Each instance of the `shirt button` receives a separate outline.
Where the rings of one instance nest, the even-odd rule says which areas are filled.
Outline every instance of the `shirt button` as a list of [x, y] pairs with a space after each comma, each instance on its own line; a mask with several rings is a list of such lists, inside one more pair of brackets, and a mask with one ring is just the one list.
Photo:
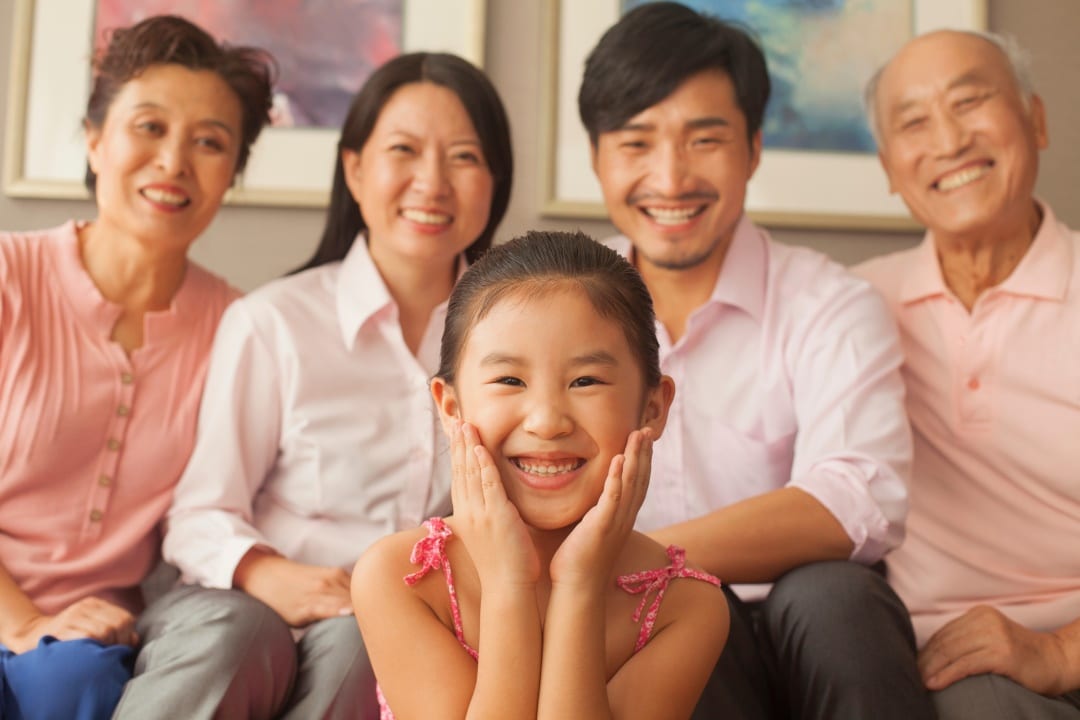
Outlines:
[[125, 405], [120, 405], [117, 409], [118, 416], [123, 417], [127, 417], [130, 413], [130, 408]]
[[103, 513], [99, 510], [96, 509], [91, 511], [90, 516], [90, 520], [93, 522], [100, 522], [103, 517]]
[[114, 438], [110, 438], [107, 442], [107, 449], [114, 452], [119, 450], [121, 445], [120, 441]]
[[110, 487], [112, 483], [112, 477], [103, 474], [99, 476], [98, 481], [99, 485], [103, 487]]
[[121, 380], [122, 384], [127, 385], [132, 384], [134, 379], [132, 373], [126, 372], [121, 373]]
[[973, 377], [968, 380], [967, 387], [971, 390], [977, 390], [980, 388], [981, 384], [977, 377]]

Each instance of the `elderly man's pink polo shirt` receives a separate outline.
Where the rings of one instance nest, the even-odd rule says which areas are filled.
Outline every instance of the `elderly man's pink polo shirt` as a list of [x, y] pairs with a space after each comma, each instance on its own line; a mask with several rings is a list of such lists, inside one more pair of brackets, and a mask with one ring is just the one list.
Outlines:
[[1046, 206], [1044, 221], [1024, 259], [1004, 282], [979, 297], [970, 314], [943, 282], [931, 233], [918, 248], [867, 262], [858, 271], [883, 292], [900, 326], [906, 359], [907, 403], [915, 437], [915, 456], [906, 541], [887, 558], [890, 580], [910, 609], [920, 646], [945, 623], [978, 604], [990, 604], [1027, 627], [1046, 631], [1080, 618], [1080, 234], [1071, 231]]
[[193, 446], [197, 410], [213, 334], [224, 308], [237, 294], [222, 280], [191, 263], [170, 309], [145, 316], [144, 345], [128, 355], [109, 338], [122, 309], [104, 299], [81, 264], [75, 222], [37, 233], [0, 234], [0, 562], [41, 610], [51, 614], [91, 594], [137, 611], [141, 603], [137, 586], [159, 558], [159, 524]]

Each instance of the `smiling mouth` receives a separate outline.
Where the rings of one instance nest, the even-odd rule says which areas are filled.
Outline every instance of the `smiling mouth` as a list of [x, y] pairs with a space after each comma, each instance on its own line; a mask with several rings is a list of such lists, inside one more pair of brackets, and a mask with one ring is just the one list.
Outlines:
[[693, 206], [695, 207], [675, 208], [641, 207], [641, 211], [658, 224], [671, 226], [683, 224], [696, 217], [705, 211], [706, 205]]
[[179, 208], [188, 206], [191, 202], [190, 198], [183, 193], [159, 188], [144, 188], [140, 193], [146, 198], [152, 202]]
[[510, 462], [520, 470], [526, 473], [540, 477], [552, 477], [574, 471], [583, 466], [585, 462], [582, 458], [548, 461], [518, 458], [511, 458]]
[[453, 218], [449, 215], [444, 213], [434, 212], [412, 209], [403, 209], [400, 214], [404, 219], [421, 224], [432, 225], [448, 225]]
[[933, 187], [940, 191], [945, 192], [962, 187], [982, 178], [989, 173], [993, 166], [992, 162], [986, 164], [965, 168], [953, 173], [947, 175], [934, 183]]

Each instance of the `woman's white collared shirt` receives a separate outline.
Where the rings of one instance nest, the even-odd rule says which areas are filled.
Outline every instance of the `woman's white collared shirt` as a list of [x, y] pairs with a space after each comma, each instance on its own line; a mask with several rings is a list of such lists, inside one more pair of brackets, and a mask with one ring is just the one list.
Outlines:
[[416, 357], [406, 347], [396, 307], [360, 236], [344, 260], [274, 281], [232, 304], [223, 317], [216, 336], [199, 419], [195, 450], [179, 484], [166, 523], [164, 557], [179, 567], [186, 581], [219, 588], [231, 588], [235, 567], [253, 545], [266, 546], [297, 562], [350, 569], [359, 555], [378, 538], [449, 511], [450, 471], [445, 441], [427, 385], [437, 366], [446, 302], [433, 311]]

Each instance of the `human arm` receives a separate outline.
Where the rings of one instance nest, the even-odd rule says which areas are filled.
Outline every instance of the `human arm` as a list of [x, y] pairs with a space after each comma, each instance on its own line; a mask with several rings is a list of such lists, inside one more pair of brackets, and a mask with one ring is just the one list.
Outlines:
[[187, 578], [207, 587], [227, 588], [234, 587], [234, 574], [242, 558], [255, 546], [271, 548], [253, 524], [253, 502], [277, 460], [282, 416], [282, 381], [278, 360], [271, 344], [261, 337], [245, 298], [230, 305], [221, 319], [214, 342], [201, 402], [194, 449], [174, 492], [173, 503], [166, 516], [163, 555], [167, 561], [177, 566]]
[[552, 585], [544, 626], [542, 673], [537, 718], [585, 717], [613, 718], [608, 695], [606, 651], [607, 629], [606, 615], [607, 597], [614, 585], [614, 563], [625, 547], [647, 489], [651, 464], [652, 430], [643, 430], [630, 433], [625, 452], [612, 458], [602, 492], [595, 506], [590, 509], [562, 543], [552, 559], [550, 569]]
[[946, 624], [935, 633], [919, 653], [919, 669], [929, 690], [941, 690], [968, 676], [989, 673], [1005, 676], [1034, 692], [1049, 696], [1054, 696], [1080, 689], [1080, 618], [1049, 633], [1029, 629], [1011, 620], [998, 610], [988, 606], [977, 606]]
[[17, 654], [34, 649], [43, 636], [47, 635], [63, 640], [86, 638], [93, 639], [105, 644], [119, 644], [136, 645], [139, 640], [134, 628], [136, 618], [125, 609], [95, 597], [83, 598], [53, 615], [43, 613], [21, 589], [4, 567], [0, 564], [0, 643]]
[[907, 499], [906, 482], [910, 469], [911, 442], [899, 369], [902, 359], [897, 333], [883, 301], [863, 282], [846, 277], [821, 297], [802, 298], [778, 351], [790, 393], [796, 433], [789, 485], [718, 509], [704, 516], [649, 533], [662, 544], [672, 543], [685, 547], [690, 560], [731, 583], [772, 581], [790, 569], [813, 561], [848, 558], [868, 564], [878, 560], [901, 540]]
[[[541, 633], [536, 591], [540, 565], [526, 527], [505, 494], [498, 472], [474, 429], [453, 420], [450, 428], [454, 533], [466, 551], [453, 568], [458, 579], [468, 574], [467, 558], [477, 574], [482, 595], [479, 614], [479, 660], [473, 660], [461, 646], [451, 627], [452, 612], [435, 609], [447, 603], [445, 592], [431, 593], [431, 584], [440, 581], [426, 578], [411, 590], [400, 580], [406, 572], [399, 558], [407, 557], [409, 550], [400, 533], [380, 541], [361, 556], [354, 571], [352, 586], [354, 607], [374, 669], [386, 699], [398, 719], [438, 717], [455, 718], [535, 718], [539, 680]], [[405, 634], [412, 639], [408, 644], [400, 641]]]

